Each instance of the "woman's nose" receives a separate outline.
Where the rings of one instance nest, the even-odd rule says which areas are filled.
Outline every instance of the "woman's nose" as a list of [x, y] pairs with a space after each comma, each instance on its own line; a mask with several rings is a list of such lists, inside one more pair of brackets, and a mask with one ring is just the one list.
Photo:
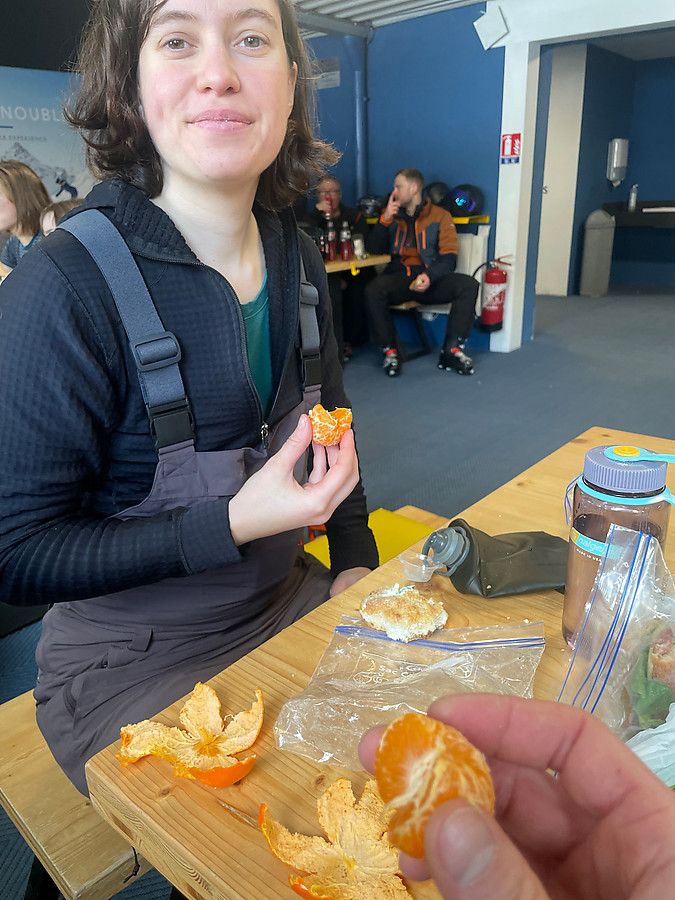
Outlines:
[[240, 88], [240, 83], [233, 55], [229, 53], [229, 48], [220, 42], [211, 44], [207, 44], [202, 48], [198, 78], [198, 88], [203, 91], [211, 90], [218, 94], [222, 94], [229, 91], [238, 92]]

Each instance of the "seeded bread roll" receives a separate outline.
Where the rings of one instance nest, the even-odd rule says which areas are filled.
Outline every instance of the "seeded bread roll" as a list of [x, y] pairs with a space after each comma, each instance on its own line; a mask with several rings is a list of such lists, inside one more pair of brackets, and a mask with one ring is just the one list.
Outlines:
[[447, 614], [441, 602], [429, 596], [424, 596], [413, 586], [401, 587], [397, 583], [394, 587], [371, 593], [364, 598], [360, 611], [361, 615], [366, 622], [376, 629], [384, 631], [390, 638], [405, 642], [427, 636], [443, 626], [447, 620]]

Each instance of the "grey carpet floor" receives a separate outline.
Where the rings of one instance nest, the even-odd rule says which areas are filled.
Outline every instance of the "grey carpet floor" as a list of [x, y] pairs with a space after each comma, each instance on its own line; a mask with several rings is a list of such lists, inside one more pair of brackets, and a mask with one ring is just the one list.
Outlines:
[[380, 352], [374, 347], [359, 348], [345, 369], [345, 383], [353, 407], [362, 472], [370, 509], [415, 505], [451, 517], [594, 424], [675, 439], [672, 397], [674, 376], [675, 294], [623, 293], [601, 298], [538, 298], [535, 321], [536, 338], [510, 354], [474, 352], [475, 374], [468, 378], [436, 369], [437, 353], [405, 363], [401, 377], [389, 378], [380, 370]]
[[[353, 406], [362, 471], [370, 510], [412, 504], [450, 518], [586, 429], [596, 425], [675, 439], [673, 339], [675, 335], [675, 293], [625, 291], [602, 298], [538, 298], [534, 340], [511, 354], [474, 353], [476, 374], [463, 377], [436, 369], [436, 353], [407, 363], [400, 378], [390, 379], [381, 371], [379, 351], [373, 347], [359, 347], [345, 370], [345, 384]], [[35, 680], [34, 651], [41, 625], [35, 622], [0, 640], [0, 703], [31, 688]], [[31, 853], [7, 817], [0, 810], [0, 900], [21, 900], [31, 864]], [[126, 900], [169, 900], [170, 886], [157, 872], [150, 872], [117, 896]], [[561, 516], [564, 489], [561, 485]]]

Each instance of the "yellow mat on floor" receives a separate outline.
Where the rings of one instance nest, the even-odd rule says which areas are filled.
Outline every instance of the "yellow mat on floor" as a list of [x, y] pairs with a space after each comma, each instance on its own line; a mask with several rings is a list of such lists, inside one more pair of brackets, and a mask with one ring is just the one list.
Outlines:
[[[380, 564], [389, 560], [402, 551], [431, 533], [434, 528], [382, 508], [372, 512], [369, 516], [369, 525], [374, 534], [378, 550]], [[305, 544], [304, 548], [307, 552], [311, 553], [328, 567], [330, 566], [327, 536], [323, 535]]]

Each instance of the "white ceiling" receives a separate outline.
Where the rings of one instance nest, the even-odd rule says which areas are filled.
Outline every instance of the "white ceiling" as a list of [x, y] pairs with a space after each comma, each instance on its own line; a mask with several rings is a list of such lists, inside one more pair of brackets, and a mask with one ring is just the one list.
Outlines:
[[[370, 24], [377, 27], [469, 5], [484, 4], [486, 0], [294, 0], [299, 20], [306, 36], [324, 33], [329, 30], [343, 31], [351, 26], [356, 26], [363, 30]], [[323, 19], [326, 30], [321, 29]]]
[[637, 61], [672, 57], [675, 56], [675, 29], [661, 29], [654, 31], [645, 31], [628, 34], [617, 35], [591, 40], [592, 43], [604, 49]]
[[[480, 14], [485, 7], [485, 0], [294, 0], [303, 35], [308, 38], [328, 33], [340, 34], [351, 33], [366, 37], [371, 26], [375, 28], [464, 6], [481, 5], [483, 9], [475, 11]], [[596, 45], [634, 60], [648, 60], [675, 56], [675, 29], [662, 29], [590, 39]]]

